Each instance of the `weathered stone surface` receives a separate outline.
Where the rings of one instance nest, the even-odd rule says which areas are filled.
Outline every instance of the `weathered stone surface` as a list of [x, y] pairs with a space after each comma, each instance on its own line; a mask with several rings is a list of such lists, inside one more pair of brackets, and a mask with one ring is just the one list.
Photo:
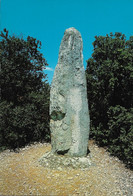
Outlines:
[[91, 165], [92, 166], [93, 166], [91, 162], [91, 159], [89, 155], [85, 157], [72, 157], [60, 155], [57, 155], [50, 152], [45, 153], [39, 160], [39, 163], [43, 166], [47, 168], [53, 169], [62, 170], [65, 168], [74, 169], [89, 169]]
[[66, 154], [70, 156], [86, 156], [87, 154], [88, 143], [89, 133], [89, 117], [87, 95], [86, 82], [85, 73], [83, 65], [83, 58], [82, 51], [83, 45], [81, 35], [75, 28], [70, 28], [65, 31], [64, 36], [61, 43], [59, 54], [58, 63], [56, 67], [51, 87], [50, 98], [50, 114], [51, 118], [50, 122], [51, 136], [52, 152], [60, 154]]

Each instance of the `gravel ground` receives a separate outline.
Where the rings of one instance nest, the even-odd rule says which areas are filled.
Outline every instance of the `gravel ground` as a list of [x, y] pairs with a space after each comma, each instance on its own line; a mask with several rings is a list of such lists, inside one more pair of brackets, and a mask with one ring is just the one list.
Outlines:
[[64, 196], [68, 195], [95, 196], [133, 196], [133, 171], [126, 169], [122, 163], [116, 158], [110, 156], [108, 152], [103, 148], [99, 148], [92, 140], [89, 142], [89, 146], [92, 165], [88, 170], [74, 169], [53, 170], [43, 167], [39, 164], [38, 160], [44, 153], [49, 152], [51, 148], [50, 144], [45, 144], [37, 143], [33, 145], [21, 149], [19, 153], [11, 152], [7, 150], [1, 153], [0, 154], [0, 195], [24, 195], [45, 195], [59, 195]]

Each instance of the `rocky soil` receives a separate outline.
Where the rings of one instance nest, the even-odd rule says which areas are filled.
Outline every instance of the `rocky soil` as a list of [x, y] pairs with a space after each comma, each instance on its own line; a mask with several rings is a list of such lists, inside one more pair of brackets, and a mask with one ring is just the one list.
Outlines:
[[72, 169], [67, 168], [59, 169], [49, 169], [40, 165], [38, 160], [47, 152], [50, 152], [51, 148], [50, 144], [45, 144], [37, 143], [33, 145], [22, 148], [19, 153], [11, 152], [7, 150], [1, 153], [0, 154], [0, 195], [36, 195], [44, 196], [47, 195], [59, 195], [64, 196], [68, 195], [99, 196], [133, 196], [133, 171], [126, 169], [122, 163], [116, 158], [110, 156], [108, 152], [103, 148], [99, 148], [93, 141], [89, 141], [89, 146], [92, 165], [87, 169]]

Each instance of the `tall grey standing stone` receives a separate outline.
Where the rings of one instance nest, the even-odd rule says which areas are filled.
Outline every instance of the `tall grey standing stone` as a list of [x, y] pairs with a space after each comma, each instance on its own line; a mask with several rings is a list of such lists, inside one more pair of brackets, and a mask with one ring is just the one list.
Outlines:
[[88, 143], [89, 135], [89, 117], [87, 95], [86, 82], [85, 73], [83, 65], [83, 56], [82, 51], [83, 45], [81, 35], [75, 28], [70, 28], [65, 31], [60, 47], [58, 62], [55, 71], [51, 87], [50, 96], [50, 117], [51, 115], [50, 124], [51, 136], [52, 152], [59, 154], [66, 154], [69, 156], [86, 156], [87, 154]]

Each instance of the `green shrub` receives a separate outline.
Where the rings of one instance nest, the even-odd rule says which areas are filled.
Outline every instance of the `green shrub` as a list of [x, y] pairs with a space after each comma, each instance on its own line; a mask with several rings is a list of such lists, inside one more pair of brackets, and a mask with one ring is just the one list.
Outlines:
[[102, 36], [96, 36], [93, 44], [94, 48], [92, 56], [87, 62], [86, 72], [87, 84], [87, 90], [89, 106], [91, 122], [91, 132], [90, 136], [96, 140], [99, 145], [104, 146], [108, 146], [109, 151], [114, 155], [118, 156], [122, 160], [128, 165], [132, 167], [133, 161], [132, 157], [133, 145], [132, 141], [133, 135], [133, 89], [132, 91], [133, 83], [133, 35], [127, 41], [125, 35], [118, 33], [113, 34], [111, 32], [110, 35]]
[[129, 110], [125, 109], [125, 108], [118, 105], [114, 107], [110, 107], [110, 108], [108, 112], [109, 122], [108, 121], [109, 131], [109, 151], [110, 151], [112, 155], [116, 155], [128, 165], [131, 165], [129, 166], [133, 167], [133, 109]]
[[43, 140], [48, 141], [50, 140], [49, 123], [49, 95], [50, 87], [46, 80], [46, 76], [47, 76], [44, 72], [44, 70], [47, 65], [47, 63], [40, 51], [41, 46], [41, 42], [29, 36], [25, 39], [14, 36], [10, 36], [7, 30], [5, 29], [0, 35], [0, 56], [1, 54], [0, 62], [1, 68], [0, 72], [1, 82], [1, 91], [0, 114], [0, 149], [9, 148], [15, 148], [23, 146], [31, 142]]
[[14, 149], [25, 145], [31, 142], [38, 141], [50, 141], [49, 122], [49, 113], [48, 115], [49, 109], [49, 101], [46, 105], [46, 103], [42, 103], [43, 101], [44, 96], [37, 94], [39, 95], [33, 98], [33, 94], [32, 97], [32, 103], [26, 103], [25, 105], [21, 106], [16, 106], [14, 107], [12, 103], [8, 104], [7, 102], [1, 102], [0, 107], [1, 115], [0, 122], [1, 126], [0, 131], [0, 146], [3, 147], [3, 146]]

